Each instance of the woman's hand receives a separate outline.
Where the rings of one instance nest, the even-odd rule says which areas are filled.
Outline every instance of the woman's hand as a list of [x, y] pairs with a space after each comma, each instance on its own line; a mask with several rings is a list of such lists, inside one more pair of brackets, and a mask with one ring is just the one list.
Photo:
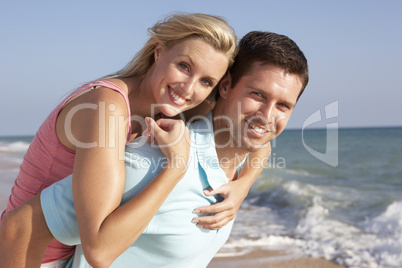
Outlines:
[[184, 174], [187, 169], [189, 156], [190, 146], [190, 136], [188, 130], [183, 121], [174, 119], [161, 118], [156, 121], [149, 117], [146, 117], [145, 121], [147, 125], [147, 129], [141, 134], [150, 136], [149, 140], [150, 142], [155, 141], [155, 145], [156, 143], [166, 157], [168, 161], [167, 168], [173, 168], [179, 170]]
[[213, 230], [220, 229], [232, 220], [233, 220], [242, 202], [246, 198], [251, 186], [261, 173], [267, 163], [271, 150], [270, 143], [268, 146], [250, 154], [244, 164], [237, 179], [231, 181], [215, 190], [204, 191], [205, 195], [209, 196], [219, 194], [225, 199], [222, 202], [212, 205], [195, 209], [193, 213], [217, 213], [212, 216], [197, 217], [192, 220], [198, 223], [198, 226]]
[[207, 216], [197, 217], [193, 219], [193, 222], [197, 223], [197, 226], [202, 227], [206, 229], [214, 230], [219, 229], [223, 227], [232, 220], [233, 220], [242, 202], [247, 195], [249, 188], [245, 187], [243, 183], [239, 183], [239, 180], [231, 181], [215, 190], [205, 190], [204, 195], [211, 196], [216, 194], [220, 194], [225, 199], [221, 202], [208, 206], [198, 208], [194, 210], [194, 213], [217, 213], [212, 216]]

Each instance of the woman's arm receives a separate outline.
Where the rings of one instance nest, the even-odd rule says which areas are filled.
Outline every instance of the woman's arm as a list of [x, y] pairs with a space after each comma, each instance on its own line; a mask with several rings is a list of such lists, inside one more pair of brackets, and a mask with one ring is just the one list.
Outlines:
[[[59, 113], [56, 123], [56, 131], [60, 142], [68, 148], [76, 151], [75, 163], [73, 171], [74, 183], [79, 190], [76, 206], [78, 212], [86, 211], [83, 216], [79, 216], [83, 223], [82, 230], [86, 227], [91, 229], [100, 224], [120, 203], [125, 176], [125, 169], [123, 160], [127, 129], [125, 122], [122, 123], [116, 119], [127, 118], [128, 114], [125, 102], [122, 96], [118, 93], [106, 88], [98, 88], [82, 95], [66, 104]], [[1, 225], [2, 230], [1, 237], [6, 237], [10, 243], [0, 249], [0, 254], [12, 262], [22, 260], [31, 260], [29, 256], [33, 256], [32, 262], [41, 262], [47, 243], [39, 239], [44, 236], [36, 237], [31, 235], [38, 234], [32, 230], [36, 229], [43, 230], [47, 229], [45, 222], [35, 221], [42, 216], [43, 217], [38, 196], [27, 202], [19, 208], [5, 216], [5, 220]], [[8, 254], [14, 247], [18, 248], [14, 254]], [[37, 243], [38, 247], [32, 248], [28, 245]], [[17, 230], [17, 235], [12, 235], [11, 230]], [[43, 250], [41, 254], [36, 253], [37, 250]], [[36, 212], [40, 207], [40, 213]]]
[[[125, 107], [121, 104], [121, 99], [110, 97], [110, 90], [98, 95], [98, 102], [105, 102], [105, 107], [115, 104], [116, 109], [106, 109], [104, 126], [99, 125], [100, 119], [97, 110], [89, 111], [86, 118], [78, 118], [73, 127], [76, 131], [76, 137], [86, 143], [90, 143], [105, 138], [104, 147], [97, 146], [93, 148], [77, 147], [73, 175], [73, 193], [78, 226], [80, 234], [83, 251], [88, 262], [93, 266], [106, 267], [132, 244], [142, 232], [174, 187], [184, 174], [183, 169], [165, 169], [136, 197], [122, 206], [118, 207], [122, 197], [125, 175], [124, 160], [123, 156], [126, 135], [119, 135], [119, 133], [126, 133], [126, 127], [116, 124], [123, 113], [118, 107]], [[161, 145], [169, 142], [169, 134], [176, 139], [179, 131], [185, 127], [183, 121], [171, 120], [173, 123], [163, 130], [153, 123], [155, 131], [153, 135]], [[188, 146], [175, 146], [167, 147], [167, 159], [172, 154], [176, 154], [188, 156]], [[97, 129], [105, 129], [105, 133], [100, 133]]]
[[[88, 262], [94, 267], [107, 267], [136, 240], [150, 221], [176, 184], [181, 179], [185, 173], [186, 166], [182, 166], [188, 156], [188, 146], [181, 142], [174, 146], [167, 147], [162, 150], [168, 157], [168, 165], [135, 197], [129, 202], [115, 210], [103, 220], [101, 228], [92, 234], [97, 237], [88, 237], [89, 242], [82, 243], [86, 249], [85, 256]], [[54, 239], [47, 226], [42, 210], [39, 194], [16, 209], [6, 214], [3, 219], [0, 226], [0, 267], [39, 267], [47, 244]], [[178, 133], [183, 132], [186, 137], [181, 141], [186, 141], [189, 137], [184, 124], [174, 120], [163, 119], [158, 121], [158, 125], [154, 125], [153, 121], [148, 120], [148, 125], [152, 125], [155, 129], [150, 131], [160, 144], [170, 144], [173, 137], [178, 137]], [[73, 198], [66, 195], [62, 195], [66, 198]], [[181, 160], [174, 156], [182, 156]], [[78, 234], [68, 233], [73, 236]], [[174, 160], [180, 160], [176, 164]]]
[[[166, 145], [172, 143], [170, 147], [164, 147], [162, 151], [168, 159], [168, 163], [164, 169], [135, 197], [125, 204], [119, 207], [107, 216], [101, 223], [98, 229], [90, 229], [85, 222], [80, 222], [78, 210], [76, 209], [81, 238], [82, 247], [86, 259], [91, 265], [99, 267], [107, 267], [136, 240], [151, 220], [170, 193], [184, 175], [187, 168], [186, 164], [188, 160], [189, 146], [187, 143], [189, 139], [189, 134], [183, 122], [178, 120], [160, 119], [156, 125], [152, 119], [148, 119], [148, 124], [152, 125], [152, 135], [160, 145]], [[179, 135], [185, 133], [185, 137], [178, 144], [173, 144]], [[85, 227], [84, 232], [89, 231], [89, 234], [83, 234], [81, 226]]]
[[248, 157], [242, 168], [237, 180], [231, 181], [215, 190], [211, 191], [206, 190], [204, 192], [207, 196], [219, 194], [225, 199], [222, 202], [212, 205], [195, 209], [193, 213], [217, 213], [213, 216], [194, 217], [193, 221], [197, 222], [197, 226], [212, 230], [220, 229], [232, 220], [233, 220], [242, 202], [246, 197], [252, 185], [261, 173], [268, 160], [271, 150], [270, 144], [269, 146], [252, 153]]
[[[127, 126], [122, 123], [128, 116], [126, 107], [123, 99], [119, 94], [107, 89], [98, 88], [95, 95], [86, 94], [82, 96], [81, 104], [98, 104], [105, 108], [101, 113], [100, 109], [86, 109], [81, 116], [78, 112], [71, 120], [71, 127], [74, 138], [83, 144], [89, 145], [96, 142], [101, 146], [75, 146], [76, 154], [73, 173], [73, 196], [83, 251], [87, 260], [91, 265], [99, 267], [107, 266], [133, 243], [142, 232], [174, 187], [184, 174], [184, 167], [173, 169], [165, 169], [134, 199], [119, 207], [123, 192], [125, 177], [124, 154]], [[185, 125], [182, 121], [172, 120], [173, 123], [161, 124], [162, 129], [156, 126], [154, 136], [160, 144], [169, 143], [171, 137], [177, 138], [176, 132], [180, 132]], [[169, 162], [170, 156], [178, 154], [188, 158], [189, 151], [188, 146], [179, 145], [167, 147], [165, 154]], [[66, 109], [60, 115], [62, 119], [67, 119], [70, 109]]]

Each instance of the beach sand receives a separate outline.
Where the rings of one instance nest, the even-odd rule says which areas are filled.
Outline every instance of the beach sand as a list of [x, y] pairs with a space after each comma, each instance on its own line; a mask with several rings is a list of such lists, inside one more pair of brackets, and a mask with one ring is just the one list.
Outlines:
[[341, 268], [345, 266], [334, 264], [333, 262], [323, 259], [296, 256], [287, 254], [286, 252], [268, 251], [261, 250], [257, 250], [241, 256], [225, 257], [215, 257], [208, 266], [207, 268], [276, 268]]

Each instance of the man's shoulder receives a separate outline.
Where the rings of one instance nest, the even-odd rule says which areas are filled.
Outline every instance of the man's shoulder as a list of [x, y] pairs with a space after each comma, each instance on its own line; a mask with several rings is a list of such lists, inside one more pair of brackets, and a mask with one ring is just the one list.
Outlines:
[[127, 144], [125, 148], [125, 157], [127, 162], [127, 159], [134, 159], [141, 158], [145, 159], [160, 158], [164, 156], [162, 152], [158, 146], [154, 143], [148, 143], [147, 141], [148, 137], [146, 136], [142, 136], [138, 138]]

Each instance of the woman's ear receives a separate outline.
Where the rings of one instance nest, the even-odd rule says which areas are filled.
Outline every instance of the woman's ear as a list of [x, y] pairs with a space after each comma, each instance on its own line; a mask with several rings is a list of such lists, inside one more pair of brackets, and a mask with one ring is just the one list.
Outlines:
[[162, 47], [159, 43], [155, 48], [154, 53], [154, 58], [156, 63], [160, 57], [163, 53], [164, 49], [163, 46]]
[[219, 93], [220, 97], [224, 98], [225, 100], [229, 95], [229, 94], [231, 87], [231, 77], [229, 71], [222, 79], [219, 85]]

